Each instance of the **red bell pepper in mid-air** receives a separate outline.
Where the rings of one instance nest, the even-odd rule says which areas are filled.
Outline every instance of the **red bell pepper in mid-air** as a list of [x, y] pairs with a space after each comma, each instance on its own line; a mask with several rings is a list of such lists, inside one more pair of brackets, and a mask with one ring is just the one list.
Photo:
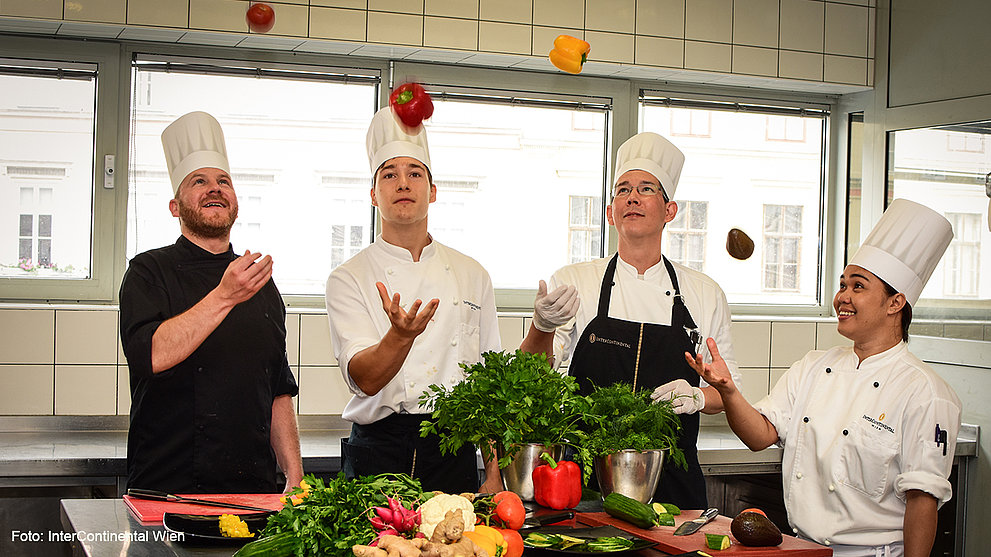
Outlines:
[[409, 127], [418, 127], [423, 120], [431, 117], [434, 107], [431, 99], [422, 86], [416, 83], [406, 83], [394, 89], [390, 96], [390, 104], [402, 122]]
[[532, 477], [536, 502], [540, 505], [558, 510], [575, 507], [581, 501], [582, 482], [581, 484], [582, 472], [576, 463], [564, 460], [557, 462], [547, 453], [543, 453], [540, 457], [548, 463], [542, 464], [534, 469]]

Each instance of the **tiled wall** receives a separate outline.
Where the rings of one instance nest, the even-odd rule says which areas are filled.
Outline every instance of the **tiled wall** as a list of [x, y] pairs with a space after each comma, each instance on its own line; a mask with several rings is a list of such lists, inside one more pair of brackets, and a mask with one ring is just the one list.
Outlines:
[[434, 61], [553, 70], [546, 58], [556, 35], [569, 34], [584, 38], [593, 46], [587, 73], [618, 74], [649, 78], [675, 78], [678, 71], [737, 75], [863, 86], [872, 86], [876, 0], [272, 0], [276, 13], [275, 27], [264, 36], [249, 33], [244, 16], [250, 0], [2, 0], [0, 8], [0, 30], [228, 46], [240, 46], [341, 54], [356, 54]]
[[[0, 313], [0, 415], [99, 415], [128, 414], [129, 396], [127, 365], [119, 343], [117, 309], [1, 308]], [[745, 321], [733, 323], [734, 349], [744, 377], [744, 395], [753, 402], [763, 396], [789, 365], [811, 349], [828, 347], [847, 342], [836, 334], [834, 324], [826, 322]], [[333, 354], [325, 313], [289, 313], [287, 320], [289, 362], [301, 386], [297, 406], [299, 414], [339, 414], [350, 397]], [[500, 335], [505, 349], [517, 348], [529, 326], [529, 319], [518, 314], [499, 316]]]

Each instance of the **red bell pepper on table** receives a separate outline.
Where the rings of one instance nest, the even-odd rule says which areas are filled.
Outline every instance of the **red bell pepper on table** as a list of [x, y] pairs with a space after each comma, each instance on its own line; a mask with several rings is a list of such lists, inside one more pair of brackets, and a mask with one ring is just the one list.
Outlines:
[[569, 461], [555, 461], [546, 451], [540, 457], [548, 463], [536, 467], [532, 473], [535, 499], [539, 505], [558, 510], [575, 507], [581, 501], [582, 473], [580, 468], [576, 463]]
[[400, 120], [409, 127], [418, 127], [423, 120], [431, 117], [434, 109], [431, 99], [422, 86], [416, 83], [406, 83], [394, 89], [390, 96], [390, 103]]

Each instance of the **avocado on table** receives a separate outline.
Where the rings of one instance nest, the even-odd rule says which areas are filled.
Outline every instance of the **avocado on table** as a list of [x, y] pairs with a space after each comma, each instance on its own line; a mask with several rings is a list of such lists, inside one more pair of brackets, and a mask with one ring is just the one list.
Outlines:
[[776, 546], [782, 543], [782, 534], [775, 524], [764, 515], [754, 512], [744, 511], [735, 517], [731, 524], [731, 531], [733, 535], [742, 545], [759, 547], [768, 546]]

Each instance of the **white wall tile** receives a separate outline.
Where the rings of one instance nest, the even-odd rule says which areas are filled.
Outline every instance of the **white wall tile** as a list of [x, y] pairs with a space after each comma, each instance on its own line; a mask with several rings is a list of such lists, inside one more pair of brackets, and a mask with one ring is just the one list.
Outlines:
[[[558, 35], [568, 35], [585, 40], [583, 30], [575, 28], [562, 28], [533, 26], [531, 29], [531, 54], [537, 56], [547, 56], [550, 51], [554, 48], [554, 41]], [[590, 54], [595, 51], [595, 45], [592, 45], [592, 50]]]
[[301, 366], [299, 372], [299, 414], [340, 414], [352, 396], [346, 385], [338, 367], [317, 367]]
[[584, 40], [592, 46], [588, 56], [588, 61], [605, 62], [633, 63], [634, 53], [634, 35], [630, 35], [590, 31], [586, 31]]
[[419, 14], [423, 14], [424, 0], [368, 0], [368, 10], [396, 13]]
[[275, 24], [267, 34], [297, 37], [308, 37], [309, 12], [308, 7], [303, 5], [292, 5], [282, 4], [275, 6], [276, 16]]
[[4, 0], [0, 2], [0, 15], [23, 17], [32, 17], [41, 18], [62, 19], [63, 13], [63, 4], [62, 0]]
[[867, 59], [844, 56], [835, 56], [826, 54], [824, 57], [824, 81], [832, 83], [846, 83], [860, 85], [866, 85], [867, 81]]
[[779, 0], [735, 0], [733, 14], [733, 43], [739, 45], [777, 48], [779, 15], [778, 10]]
[[[189, 28], [238, 32], [247, 32], [248, 28], [245, 16], [246, 11], [251, 4], [245, 0], [189, 0]], [[276, 6], [276, 21], [278, 21], [282, 6]]]
[[55, 318], [55, 362], [59, 364], [117, 364], [118, 311], [113, 310], [57, 310]]
[[301, 314], [299, 336], [300, 340], [299, 357], [299, 363], [304, 366], [321, 365], [338, 365], [335, 357], [331, 342], [328, 319], [325, 314]]
[[0, 309], [0, 364], [54, 364], [55, 310]]
[[478, 19], [479, 11], [479, 0], [425, 0], [424, 5], [424, 15], [460, 18]]
[[771, 326], [771, 367], [789, 367], [796, 361], [802, 358], [806, 353], [815, 348], [816, 323], [774, 322]]
[[852, 344], [851, 340], [839, 334], [837, 330], [837, 326], [835, 322], [821, 323], [816, 323], [816, 350], [825, 350], [837, 346], [848, 346]]
[[423, 16], [394, 13], [375, 12], [369, 11], [367, 26], [367, 41], [388, 44], [422, 46]]
[[771, 324], [767, 322], [731, 322], [731, 331], [734, 352], [738, 365], [742, 367], [768, 367], [770, 362], [770, 342]]
[[114, 415], [117, 411], [117, 365], [81, 366], [55, 365], [55, 415]]
[[[428, 16], [424, 18], [423, 46], [477, 51], [479, 42], [479, 22], [475, 20], [434, 17]], [[529, 49], [529, 38], [527, 33], [527, 54]]]
[[585, 28], [591, 30], [624, 33], [635, 33], [635, 0], [585, 0]]
[[771, 368], [770, 372], [769, 393], [771, 389], [773, 389], [776, 384], [789, 368], [785, 367], [781, 367], [779, 368]]
[[129, 413], [131, 399], [130, 394], [129, 369], [126, 365], [117, 365], [117, 415], [128, 415]]
[[524, 318], [520, 317], [504, 317], [500, 316], [498, 319], [499, 332], [502, 346], [504, 351], [513, 351], [517, 349], [525, 336], [523, 325]]
[[868, 52], [868, 40], [869, 8], [843, 4], [825, 3], [825, 28], [824, 53], [866, 57]]
[[111, 23], [124, 23], [126, 19], [126, 0], [74, 0], [64, 2], [64, 19], [69, 20], [98, 22]]
[[732, 68], [732, 47], [728, 44], [711, 43], [685, 40], [685, 69], [692, 69], [725, 72], [730, 72]]
[[766, 368], [740, 368], [742, 384], [739, 388], [745, 399], [752, 404], [753, 404], [765, 397], [768, 392], [770, 370]]
[[[726, 43], [732, 42], [733, 34], [733, 0], [691, 0], [686, 3], [685, 24], [685, 38], [695, 40]], [[686, 45], [686, 51], [690, 49]]]
[[674, 38], [685, 38], [685, 0], [637, 0], [636, 7], [636, 34], [641, 35], [650, 35]]
[[312, 6], [332, 7], [341, 8], [347, 8], [365, 10], [368, 6], [367, 0], [309, 0], [309, 5]]
[[[531, 27], [528, 25], [482, 21], [478, 23], [478, 50], [482, 52], [500, 52], [518, 54], [531, 54]], [[554, 46], [552, 38], [547, 52]]]
[[639, 65], [661, 66], [681, 69], [684, 65], [684, 41], [680, 39], [644, 36], [638, 35], [635, 42], [635, 63]]
[[516, 23], [531, 23], [533, 10], [533, 0], [480, 0], [479, 5], [479, 19], [483, 20]]
[[772, 48], [763, 48], [733, 45], [733, 54], [732, 71], [736, 74], [758, 75], [777, 77], [778, 51]]
[[287, 313], [286, 320], [286, 332], [287, 358], [290, 366], [295, 366], [299, 364], [300, 334], [300, 314], [291, 313]]
[[778, 73], [779, 77], [802, 79], [816, 81], [821, 81], [823, 74], [823, 55], [814, 53], [779, 50]]
[[52, 415], [54, 411], [54, 365], [0, 365], [0, 415]]
[[780, 28], [779, 47], [783, 49], [800, 50], [815, 52], [822, 52], [823, 46], [824, 10], [824, 3], [816, 0], [781, 0], [780, 7]]
[[188, 0], [127, 0], [127, 23], [131, 25], [144, 25], [158, 27], [177, 27], [186, 28], [188, 24]]
[[584, 18], [584, 0], [533, 0], [533, 25], [576, 28], [583, 29], [585, 25]]
[[358, 10], [331, 8], [311, 7], [309, 13], [309, 36], [315, 38], [321, 38], [360, 41], [364, 41], [366, 37], [366, 11]]

